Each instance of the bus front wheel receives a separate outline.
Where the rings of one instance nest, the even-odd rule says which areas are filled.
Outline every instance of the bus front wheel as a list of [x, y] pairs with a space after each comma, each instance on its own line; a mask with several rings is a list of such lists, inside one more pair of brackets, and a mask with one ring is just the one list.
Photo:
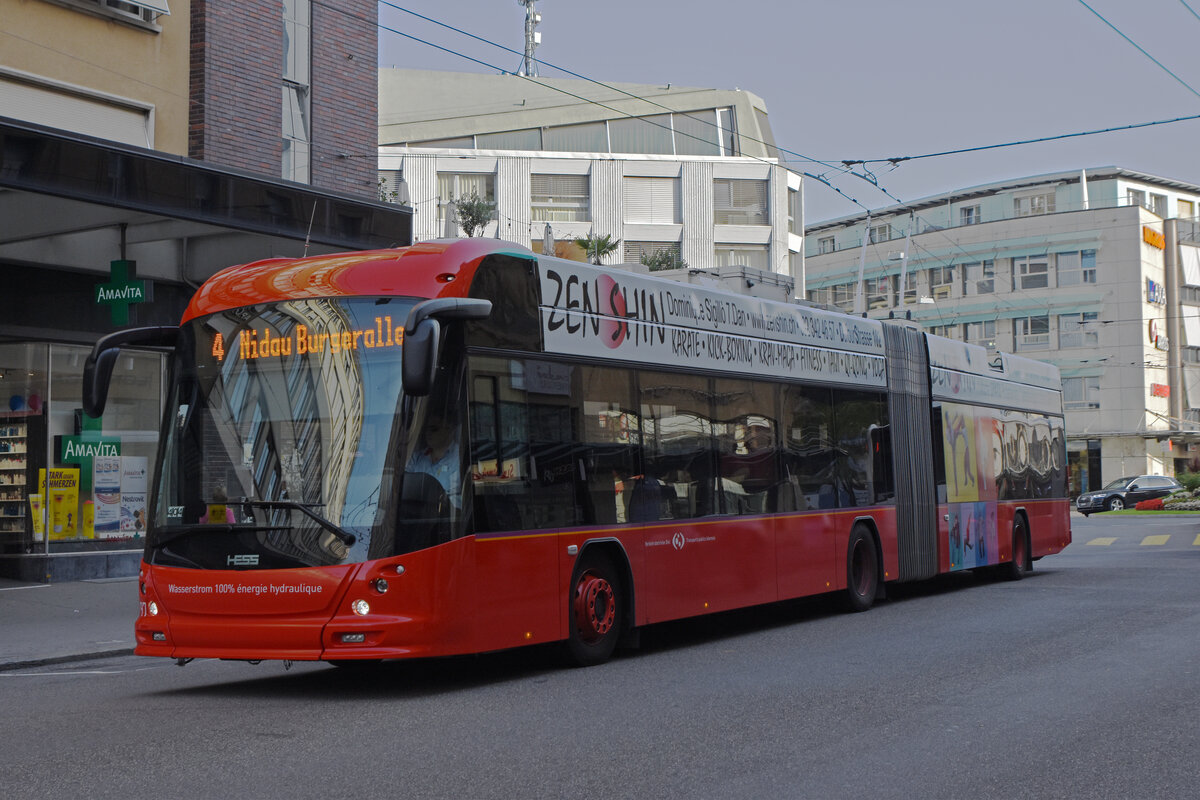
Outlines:
[[622, 588], [620, 577], [610, 558], [602, 554], [584, 554], [577, 566], [572, 581], [569, 601], [571, 625], [567, 646], [570, 661], [579, 666], [590, 666], [602, 663], [611, 656], [620, 638], [624, 615]]
[[879, 587], [879, 563], [874, 537], [864, 525], [858, 524], [852, 529], [847, 549], [847, 585], [846, 598], [849, 609], [856, 612], [866, 611], [873, 606]]

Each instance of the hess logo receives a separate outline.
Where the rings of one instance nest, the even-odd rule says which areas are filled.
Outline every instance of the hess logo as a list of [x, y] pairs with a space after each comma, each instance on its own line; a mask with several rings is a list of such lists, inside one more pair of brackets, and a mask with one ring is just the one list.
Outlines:
[[255, 554], [238, 554], [227, 556], [227, 566], [241, 567], [242, 566], [257, 566], [259, 563], [259, 556]]

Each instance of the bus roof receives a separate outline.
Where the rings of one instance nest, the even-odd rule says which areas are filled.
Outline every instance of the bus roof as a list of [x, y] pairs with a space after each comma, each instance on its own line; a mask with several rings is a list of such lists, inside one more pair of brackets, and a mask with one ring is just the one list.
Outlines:
[[243, 306], [297, 299], [346, 296], [412, 296], [425, 298], [466, 296], [476, 267], [485, 256], [496, 254], [509, 254], [530, 259], [537, 258], [533, 252], [513, 243], [494, 239], [471, 238], [452, 240], [433, 240], [403, 248], [347, 252], [301, 258], [274, 258], [226, 268], [205, 281], [193, 298], [183, 316], [183, 321]]

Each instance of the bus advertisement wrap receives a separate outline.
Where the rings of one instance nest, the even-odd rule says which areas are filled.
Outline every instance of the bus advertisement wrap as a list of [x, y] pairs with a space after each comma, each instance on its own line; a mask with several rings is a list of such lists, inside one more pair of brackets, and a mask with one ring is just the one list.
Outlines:
[[614, 276], [583, 264], [566, 267], [558, 263], [541, 268], [542, 328], [546, 351], [651, 364], [676, 363], [691, 368], [778, 375], [798, 379], [882, 387], [887, 384], [880, 323], [814, 309], [728, 294], [687, 285], [633, 275]]

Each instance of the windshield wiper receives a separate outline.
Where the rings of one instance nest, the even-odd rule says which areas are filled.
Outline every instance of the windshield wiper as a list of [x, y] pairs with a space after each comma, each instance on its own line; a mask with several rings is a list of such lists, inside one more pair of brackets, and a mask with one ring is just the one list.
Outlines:
[[344, 544], [348, 547], [354, 546], [356, 540], [356, 536], [311, 510], [317, 507], [323, 507], [324, 503], [304, 503], [288, 500], [268, 500], [240, 499], [228, 501], [231, 506], [245, 505], [258, 508], [273, 509], [287, 509], [299, 511], [313, 520], [330, 532]]

